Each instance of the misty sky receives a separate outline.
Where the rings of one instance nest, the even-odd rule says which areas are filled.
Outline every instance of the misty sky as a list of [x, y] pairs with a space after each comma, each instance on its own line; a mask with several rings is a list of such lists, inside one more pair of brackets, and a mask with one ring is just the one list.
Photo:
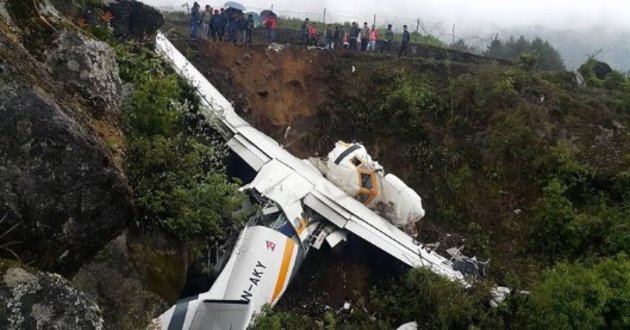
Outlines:
[[[378, 25], [388, 20], [394, 23], [409, 24], [420, 18], [428, 29], [439, 24], [446, 26], [455, 24], [468, 29], [497, 25], [501, 27], [508, 27], [528, 25], [541, 25], [555, 28], [579, 30], [596, 27], [630, 31], [630, 0], [391, 0], [387, 1], [377, 0], [327, 0], [323, 1], [311, 0], [243, 0], [239, 2], [255, 11], [271, 7], [272, 2], [275, 10], [281, 15], [300, 17], [310, 16], [321, 21], [324, 7], [328, 10], [327, 19], [342, 21], [356, 20], [370, 22], [376, 12]], [[171, 5], [178, 7], [187, 1], [179, 0], [143, 0], [146, 3], [158, 6]], [[198, 2], [202, 5], [221, 6], [225, 1], [208, 0]]]

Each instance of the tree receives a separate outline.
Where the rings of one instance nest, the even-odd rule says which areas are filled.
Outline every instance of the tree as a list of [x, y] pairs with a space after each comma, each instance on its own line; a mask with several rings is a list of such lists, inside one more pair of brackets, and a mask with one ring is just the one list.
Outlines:
[[519, 328], [538, 329], [627, 329], [630, 325], [630, 262], [625, 258], [620, 257], [615, 259], [606, 259], [590, 267], [579, 264], [562, 263], [545, 272], [543, 281], [532, 290], [528, 300], [519, 312]]
[[536, 37], [531, 43], [523, 35], [517, 39], [510, 37], [507, 41], [503, 42], [497, 38], [493, 39], [490, 45], [484, 55], [486, 56], [513, 61], [518, 61], [522, 59], [524, 54], [527, 59], [536, 58], [537, 69], [544, 70], [565, 70], [565, 66], [559, 52], [546, 41]]
[[538, 54], [538, 68], [541, 70], [564, 70], [566, 69], [561, 57], [560, 53], [554, 48], [550, 45], [548, 41], [544, 41], [539, 38], [535, 38], [532, 42], [530, 47], [532, 51]]
[[467, 45], [463, 39], [459, 39], [458, 41], [454, 43], [449, 46], [451, 49], [463, 52], [471, 52], [474, 50], [468, 45]]
[[487, 48], [486, 52], [484, 52], [484, 55], [490, 57], [500, 59], [507, 59], [506, 49], [502, 41], [495, 37]]

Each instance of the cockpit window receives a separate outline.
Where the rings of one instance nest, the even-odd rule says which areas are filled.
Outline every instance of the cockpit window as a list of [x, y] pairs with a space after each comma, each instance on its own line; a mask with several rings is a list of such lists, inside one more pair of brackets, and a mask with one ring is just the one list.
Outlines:
[[367, 203], [370, 199], [370, 194], [366, 192], [359, 192], [359, 193], [356, 198], [356, 199], [362, 203]]
[[371, 190], [373, 187], [372, 177], [370, 174], [362, 173], [361, 174], [361, 182], [362, 188], [365, 188]]
[[376, 185], [374, 172], [366, 169], [359, 169], [358, 172], [359, 173], [360, 187], [356, 193], [355, 196], [356, 199], [364, 204], [368, 204], [378, 195], [378, 191]]

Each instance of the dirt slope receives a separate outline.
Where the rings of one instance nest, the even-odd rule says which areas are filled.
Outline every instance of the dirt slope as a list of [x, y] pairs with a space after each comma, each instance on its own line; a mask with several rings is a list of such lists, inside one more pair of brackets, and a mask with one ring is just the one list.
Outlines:
[[175, 42], [179, 48], [186, 50], [193, 62], [228, 99], [234, 100], [236, 110], [253, 125], [278, 141], [298, 157], [307, 157], [313, 155], [313, 150], [302, 142], [312, 130], [313, 123], [312, 119], [330, 98], [329, 77], [327, 70], [322, 70], [333, 58], [318, 51], [288, 46], [281, 49], [270, 49], [263, 45], [234, 45], [227, 43], [217, 43], [205, 41], [195, 42], [181, 42]]

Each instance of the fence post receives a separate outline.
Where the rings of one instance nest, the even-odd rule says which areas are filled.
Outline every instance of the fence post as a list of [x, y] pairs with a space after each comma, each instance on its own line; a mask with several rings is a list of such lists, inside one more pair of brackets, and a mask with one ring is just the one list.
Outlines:
[[324, 8], [323, 17], [323, 23], [325, 27], [326, 21], [326, 8]]
[[419, 31], [420, 23], [420, 19], [417, 19], [417, 24], [416, 31], [414, 32], [418, 33]]
[[455, 44], [455, 24], [453, 24], [452, 29], [452, 44]]
[[376, 14], [374, 14], [373, 21], [373, 25], [376, 26]]

